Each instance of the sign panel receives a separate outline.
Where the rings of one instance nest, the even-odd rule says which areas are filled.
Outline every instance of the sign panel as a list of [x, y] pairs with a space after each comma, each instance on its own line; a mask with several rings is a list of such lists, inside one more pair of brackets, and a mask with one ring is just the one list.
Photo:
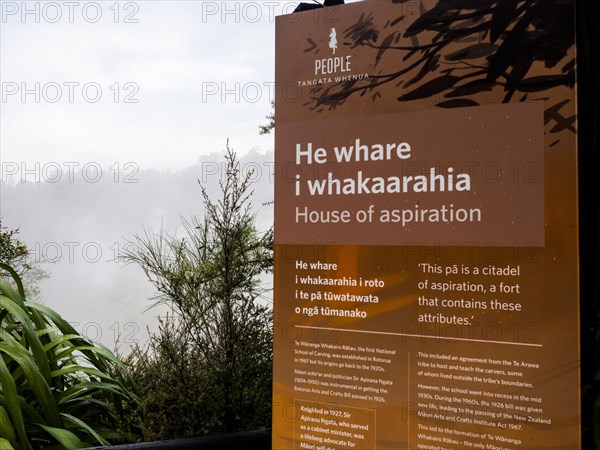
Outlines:
[[553, 449], [580, 449], [578, 274], [574, 9], [573, 2], [417, 2], [367, 1], [279, 17], [277, 21], [276, 77], [275, 314], [273, 449]]

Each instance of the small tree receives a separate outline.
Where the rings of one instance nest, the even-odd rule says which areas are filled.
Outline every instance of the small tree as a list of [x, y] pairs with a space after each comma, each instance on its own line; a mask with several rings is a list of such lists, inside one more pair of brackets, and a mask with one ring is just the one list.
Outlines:
[[226, 173], [220, 183], [221, 193], [219, 200], [211, 200], [203, 186], [202, 192], [205, 209], [205, 219], [182, 220], [185, 237], [181, 238], [163, 231], [136, 236], [134, 250], [127, 253], [126, 260], [139, 264], [158, 291], [157, 299], [171, 308], [172, 314], [162, 319], [158, 333], [152, 335], [148, 349], [135, 351], [131, 362], [138, 375], [144, 401], [139, 416], [145, 439], [163, 439], [189, 437], [203, 433], [230, 432], [270, 425], [271, 396], [272, 320], [271, 310], [261, 300], [267, 290], [261, 276], [273, 269], [273, 229], [261, 233], [257, 230], [251, 207], [250, 172], [243, 177], [236, 155], [226, 144]]
[[[18, 238], [19, 230], [6, 228], [2, 224], [2, 219], [0, 216], [0, 264], [5, 264], [10, 266], [16, 271], [17, 275], [25, 281], [27, 298], [32, 299], [38, 299], [40, 295], [39, 282], [49, 277], [48, 272], [42, 269], [38, 261], [32, 261], [30, 253], [26, 245]], [[5, 270], [0, 269], [0, 278], [12, 284], [15, 288], [13, 277]]]
[[[0, 263], [11, 265], [20, 277], [31, 267], [27, 260], [28, 260], [29, 252], [26, 245], [19, 240], [17, 236], [20, 230], [16, 229], [8, 229], [2, 225], [2, 218], [0, 218]], [[6, 278], [10, 277], [8, 273], [4, 271]]]
[[266, 117], [268, 121], [267, 124], [263, 125], [259, 125], [259, 134], [261, 135], [265, 135], [269, 134], [274, 130], [275, 126], [275, 103], [273, 100], [271, 103], [271, 112]]

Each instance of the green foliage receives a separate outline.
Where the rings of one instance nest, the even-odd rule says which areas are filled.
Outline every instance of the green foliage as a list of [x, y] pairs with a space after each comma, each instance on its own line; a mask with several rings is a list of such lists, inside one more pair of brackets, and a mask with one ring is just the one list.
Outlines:
[[124, 407], [136, 405], [137, 399], [122, 383], [115, 381], [113, 374], [118, 370], [121, 379], [127, 379], [124, 365], [109, 350], [82, 337], [57, 313], [43, 305], [26, 301], [22, 282], [15, 270], [8, 265], [0, 264], [0, 268], [12, 276], [17, 290], [4, 280], [0, 278], [0, 432], [2, 448], [12, 448], [16, 450], [54, 448], [72, 449], [88, 447], [93, 444], [108, 445], [110, 440], [119, 437], [115, 430], [117, 421]]
[[[16, 271], [19, 276], [27, 281], [27, 286], [26, 293], [28, 298], [33, 299], [38, 298], [40, 294], [38, 283], [50, 274], [41, 268], [39, 262], [31, 262], [30, 253], [26, 245], [18, 238], [19, 229], [9, 229], [2, 226], [2, 220], [0, 217], [0, 263], [9, 265]], [[12, 276], [4, 270], [0, 269], [0, 277], [12, 284], [13, 281]]]
[[271, 103], [272, 111], [266, 117], [268, 121], [267, 124], [263, 125], [259, 125], [259, 134], [262, 135], [270, 134], [274, 129], [275, 127], [275, 103], [273, 100]]
[[8, 229], [2, 226], [2, 220], [0, 217], [0, 263], [11, 265], [17, 273], [21, 276], [28, 270], [32, 267], [28, 262], [29, 252], [26, 245], [17, 238], [19, 231], [18, 229]]
[[262, 275], [273, 270], [273, 234], [271, 229], [264, 233], [257, 231], [251, 211], [250, 174], [243, 178], [234, 152], [227, 145], [226, 174], [221, 184], [221, 197], [213, 202], [202, 188], [202, 193], [206, 212], [204, 220], [182, 220], [186, 236], [182, 238], [163, 232], [136, 237], [135, 250], [127, 254], [127, 259], [140, 265], [159, 293], [157, 299], [170, 307], [172, 313], [161, 319], [159, 331], [151, 336], [148, 348], [135, 350], [130, 360], [143, 400], [133, 420], [142, 431], [144, 440], [172, 439], [269, 427], [271, 420], [272, 322], [271, 310], [260, 300], [266, 291]]

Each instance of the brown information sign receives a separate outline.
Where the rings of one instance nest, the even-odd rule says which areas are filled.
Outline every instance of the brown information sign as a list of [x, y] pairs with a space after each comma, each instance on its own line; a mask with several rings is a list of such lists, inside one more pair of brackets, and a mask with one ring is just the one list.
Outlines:
[[275, 318], [273, 448], [277, 450], [414, 449], [571, 450], [580, 448], [578, 274], [574, 4], [568, 1], [529, 5], [516, 2], [397, 2], [378, 0], [321, 9], [277, 18], [275, 253]]

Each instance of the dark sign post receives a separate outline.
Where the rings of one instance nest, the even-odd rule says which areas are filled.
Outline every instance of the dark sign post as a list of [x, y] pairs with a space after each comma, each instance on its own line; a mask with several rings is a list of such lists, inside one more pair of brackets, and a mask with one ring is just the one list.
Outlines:
[[283, 16], [277, 19], [275, 323], [273, 449], [496, 449], [580, 449], [578, 269], [574, 5], [570, 1], [492, 2], [416, 2], [368, 1]]

